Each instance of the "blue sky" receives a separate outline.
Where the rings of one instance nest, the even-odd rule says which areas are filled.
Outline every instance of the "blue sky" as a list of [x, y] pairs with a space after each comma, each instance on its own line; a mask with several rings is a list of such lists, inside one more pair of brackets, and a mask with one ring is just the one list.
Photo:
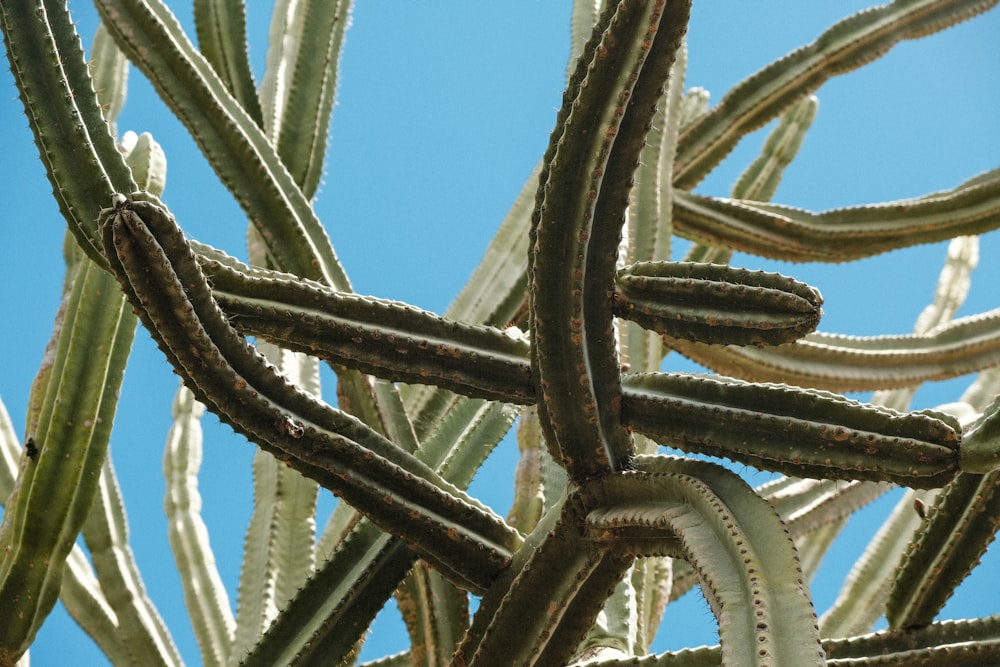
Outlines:
[[[356, 290], [442, 312], [472, 272], [492, 234], [545, 147], [560, 100], [568, 50], [569, 3], [519, 0], [505, 3], [358, 3], [345, 46], [325, 178], [315, 204]], [[915, 196], [951, 187], [1000, 163], [999, 10], [942, 34], [897, 46], [887, 57], [860, 71], [833, 80], [819, 91], [820, 110], [797, 159], [789, 170], [774, 200], [815, 210]], [[8, 71], [0, 79], [4, 243], [0, 245], [0, 296], [9, 314], [0, 331], [0, 396], [20, 430], [29, 387], [50, 332], [62, 278], [61, 242], [65, 226], [52, 199]], [[133, 547], [148, 588], [189, 664], [200, 663], [166, 542], [161, 459], [176, 378], [144, 332], [137, 333], [111, 446], [131, 521]], [[728, 88], [780, 55], [815, 38], [826, 26], [868, 3], [721, 0], [695, 3], [690, 29], [687, 85], [707, 88], [717, 102]], [[932, 293], [945, 251], [938, 243], [838, 267], [782, 264], [739, 255], [734, 264], [782, 271], [819, 287], [826, 300], [822, 330], [861, 335], [908, 332]], [[200, 157], [195, 145], [135, 70], [119, 129], [152, 132], [169, 157], [165, 200], [191, 236], [244, 257], [245, 218]], [[202, 490], [212, 543], [234, 602], [244, 530], [250, 511], [250, 446], [207, 415]], [[58, 607], [32, 650], [34, 665], [58, 665], [71, 653], [77, 665], [101, 665], [107, 661]], [[827, 559], [813, 592], [820, 611], [833, 600], [844, 574], [892, 502], [888, 498], [871, 507]], [[714, 642], [714, 619], [695, 595], [671, 607], [656, 646], [660, 650]], [[982, 238], [981, 259], [963, 315], [998, 307], [998, 239], [992, 233]], [[493, 456], [490, 474], [479, 475], [472, 491], [505, 514], [511, 491], [509, 481], [516, 447], [508, 441]], [[998, 572], [997, 555], [988, 553], [983, 570], [961, 588], [945, 616], [1000, 612], [976, 583]], [[762, 142], [763, 131], [748, 138], [698, 191], [724, 197]], [[393, 610], [379, 618], [364, 656], [376, 657], [406, 646]], [[250, 8], [251, 58], [258, 75], [262, 72], [269, 12], [256, 2]], [[919, 393], [915, 407], [927, 407], [956, 398], [968, 378], [932, 385]], [[88, 48], [97, 22], [90, 3], [70, 2], [84, 43]], [[192, 35], [189, 3], [175, 10]]]

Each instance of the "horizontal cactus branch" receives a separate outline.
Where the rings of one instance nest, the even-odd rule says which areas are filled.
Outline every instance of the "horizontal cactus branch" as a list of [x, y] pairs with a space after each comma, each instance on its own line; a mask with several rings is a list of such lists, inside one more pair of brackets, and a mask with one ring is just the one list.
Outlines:
[[[115, 206], [102, 212], [105, 250], [126, 294], [182, 379], [202, 402], [239, 432], [352, 503], [386, 529], [405, 534], [404, 524], [416, 528], [408, 542], [428, 559], [449, 571], [466, 573], [463, 585], [479, 589], [509, 560], [509, 551], [520, 539], [500, 519], [448, 483], [423, 464], [352, 417], [323, 404], [286, 381], [233, 330], [213, 300], [206, 280], [172, 216], [155, 203], [120, 196]], [[413, 516], [424, 516], [428, 524], [417, 529]]]
[[722, 374], [760, 381], [780, 382], [840, 392], [910, 387], [923, 382], [949, 379], [993, 367], [1000, 359], [1000, 309], [949, 321], [924, 333], [899, 335], [851, 336], [814, 331], [792, 344], [770, 349], [727, 347], [680, 339], [666, 333], [665, 344], [693, 360]]
[[470, 396], [519, 403], [533, 402], [530, 368], [527, 363], [528, 345], [512, 330], [504, 334], [493, 328], [465, 324], [440, 318], [405, 304], [338, 292], [291, 277], [281, 278], [259, 272], [255, 277], [218, 263], [201, 262], [210, 278], [216, 300], [238, 328], [290, 349], [303, 351], [328, 361], [394, 381], [433, 384]]
[[758, 202], [708, 197], [677, 191], [673, 211], [676, 233], [704, 244], [722, 245], [760, 256], [796, 262], [818, 261], [829, 262], [845, 262], [872, 256], [895, 249], [946, 240], [958, 235], [978, 234], [1000, 228], [1000, 169], [975, 177], [951, 190], [894, 202], [836, 209], [817, 213], [796, 208]]
[[695, 340], [708, 344], [773, 345], [794, 341], [814, 329], [820, 319], [822, 298], [817, 289], [778, 274], [738, 269], [723, 265], [676, 262], [642, 262], [622, 268], [616, 276], [615, 314], [635, 322], [645, 328], [676, 338]]
[[687, 376], [679, 374], [639, 374], [626, 376], [627, 396], [624, 419], [636, 430], [665, 445], [729, 458], [740, 462], [794, 476], [891, 481], [916, 488], [939, 487], [948, 482], [958, 471], [960, 427], [950, 418], [919, 413], [900, 413], [877, 406], [862, 404], [838, 395], [777, 385], [752, 384], [719, 376]]

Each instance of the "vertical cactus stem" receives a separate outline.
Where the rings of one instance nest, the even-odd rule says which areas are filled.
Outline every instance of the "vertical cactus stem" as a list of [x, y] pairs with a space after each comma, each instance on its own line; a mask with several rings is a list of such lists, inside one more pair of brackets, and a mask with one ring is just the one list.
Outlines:
[[655, 109], [686, 26], [689, 7], [686, 3], [625, 3], [605, 11], [573, 77], [564, 102], [565, 120], [553, 134], [553, 151], [539, 190], [538, 216], [532, 230], [533, 246], [529, 265], [533, 351], [543, 428], [574, 479], [588, 479], [626, 466], [632, 451], [631, 439], [620, 420], [621, 397], [620, 372], [612, 323], [611, 298], [616, 258], [633, 175]]
[[101, 244], [94, 215], [113, 192], [135, 190], [135, 185], [115, 145], [94, 90], [81, 45], [67, 8], [56, 3], [20, 2], [2, 2], [0, 11], [8, 59], [43, 163], [57, 201], [70, 230], [91, 259], [103, 267], [106, 261], [100, 250]]
[[176, 391], [172, 408], [173, 424], [167, 437], [163, 460], [166, 493], [164, 508], [168, 521], [168, 536], [182, 582], [185, 602], [201, 652], [202, 663], [206, 665], [225, 665], [229, 656], [235, 630], [235, 623], [229, 604], [229, 598], [217, 568], [207, 529], [201, 516], [201, 497], [198, 486], [198, 472], [201, 465], [202, 447], [201, 417], [205, 407], [196, 402], [192, 393], [183, 386]]

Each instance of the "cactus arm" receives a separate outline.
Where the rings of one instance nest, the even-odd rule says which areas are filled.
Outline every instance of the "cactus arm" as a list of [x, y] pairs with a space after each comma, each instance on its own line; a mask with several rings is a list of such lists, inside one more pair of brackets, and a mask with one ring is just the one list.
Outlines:
[[584, 536], [578, 527], [580, 510], [578, 498], [568, 500], [547, 514], [528, 538], [512, 564], [498, 578], [484, 597], [453, 663], [480, 667], [486, 665], [543, 665], [566, 664], [605, 600], [630, 564], [632, 559], [610, 554], [610, 546], [595, 544]]
[[872, 539], [865, 551], [852, 568], [832, 606], [820, 618], [820, 628], [824, 636], [835, 637], [845, 637], [870, 632], [873, 625], [884, 612], [886, 600], [897, 564], [922, 520], [921, 516], [914, 509], [914, 500], [931, 501], [937, 492], [924, 493], [908, 490]]
[[529, 270], [532, 346], [541, 421], [549, 446], [555, 448], [575, 479], [587, 479], [622, 467], [632, 451], [631, 440], [617, 417], [620, 406], [620, 376], [608, 297], [612, 288], [616, 256], [633, 176], [647, 131], [687, 23], [687, 3], [639, 4], [607, 9], [572, 78], [580, 81], [569, 89], [563, 105], [572, 108], [553, 134], [554, 148], [539, 190], [539, 216], [532, 228]]
[[699, 342], [744, 345], [775, 345], [796, 340], [812, 330], [819, 321], [822, 298], [816, 289], [778, 274], [738, 269], [723, 265], [680, 262], [637, 262], [618, 271], [614, 296], [614, 312], [652, 331]]
[[[959, 435], [956, 425], [922, 413], [901, 413], [822, 392], [797, 390], [781, 385], [750, 384], [715, 376], [684, 376], [680, 374], [641, 374], [627, 377], [627, 385], [633, 392], [625, 403], [626, 420], [636, 430], [663, 444], [687, 449], [698, 442], [697, 450], [790, 475], [853, 479], [890, 480], [917, 488], [941, 486], [957, 473]], [[698, 403], [703, 409], [688, 410]], [[738, 422], [740, 429], [731, 429]]]
[[243, 0], [195, 0], [194, 5], [194, 20], [200, 50], [230, 92], [257, 125], [263, 127], [262, 114], [250, 67], [246, 33], [246, 8]]
[[[481, 578], [467, 584], [480, 587], [509, 557], [507, 550], [520, 540], [502, 521], [428, 468], [355, 419], [320, 402], [297, 389], [274, 371], [232, 328], [211, 297], [207, 283], [174, 220], [158, 205], [123, 198], [117, 208], [104, 211], [107, 251], [122, 284], [166, 354], [198, 398], [234, 428], [328, 488], [335, 490], [353, 505], [373, 513], [385, 528], [408, 534], [416, 547], [436, 564]], [[451, 517], [462, 522], [467, 530], [457, 531], [431, 517]], [[427, 525], [416, 526], [412, 512], [427, 519]]]
[[[272, 22], [272, 40], [269, 47], [262, 94], [271, 97], [265, 105], [268, 111], [265, 126], [282, 160], [308, 200], [314, 196], [321, 179], [327, 143], [328, 131], [336, 90], [339, 56], [349, 22], [350, 0], [339, 0], [335, 2], [315, 1], [298, 3], [276, 2]], [[276, 32], [280, 26], [291, 27], [290, 31]]]
[[695, 565], [702, 581], [702, 589], [718, 620], [726, 665], [783, 664], [824, 664], [812, 605], [801, 576], [792, 542], [775, 511], [735, 474], [712, 463], [657, 457], [638, 457], [636, 466], [642, 473], [609, 477], [593, 484], [593, 503], [587, 517], [588, 530], [595, 536], [603, 534], [620, 542], [619, 550], [641, 549], [645, 538], [659, 531], [674, 534], [685, 557]]
[[468, 597], [419, 560], [396, 592], [396, 600], [411, 640], [410, 654], [412, 667], [444, 667], [451, 664], [451, 660], [469, 624]]
[[[102, 23], [96, 30], [92, 46], [92, 53], [89, 67], [95, 91], [105, 119], [109, 126], [112, 137], [118, 136], [117, 127], [117, 119], [124, 105], [127, 93], [128, 69], [128, 61], [116, 45]], [[136, 178], [137, 182], [143, 182], [142, 178]]]
[[[95, 4], [120, 47], [148, 77], [162, 97], [185, 125], [224, 183], [232, 192], [260, 232], [270, 256], [278, 268], [306, 278], [316, 279], [342, 290], [349, 290], [349, 284], [325, 232], [308, 202], [262, 131], [233, 97], [208, 63], [193, 46], [167, 7], [157, 0], [101, 0]], [[157, 43], [158, 49], [145, 48], [149, 43]]]
[[965, 473], [960, 475], [940, 493], [901, 561], [886, 604], [886, 616], [892, 628], [920, 627], [930, 623], [958, 585], [978, 562], [995, 535], [998, 526], [996, 518], [1000, 510], [1000, 498], [995, 491], [998, 481], [998, 473], [979, 474]]
[[168, 524], [168, 537], [181, 578], [185, 600], [204, 665], [224, 665], [232, 643], [235, 625], [227, 594], [216, 566], [207, 529], [201, 517], [201, 498], [198, 488], [198, 470], [201, 464], [202, 442], [200, 418], [205, 408], [197, 403], [189, 390], [181, 386], [175, 395], [172, 408], [173, 422], [167, 437], [163, 462], [167, 491], [164, 503]]
[[8, 499], [0, 534], [0, 553], [5, 554], [0, 567], [0, 607], [7, 609], [19, 608], [23, 612], [11, 618], [0, 641], [6, 655], [17, 656], [24, 651], [57, 599], [64, 564], [92, 503], [106, 449], [121, 379], [135, 329], [135, 320], [127, 311], [109, 275], [91, 262], [81, 263], [56, 333], [51, 370], [43, 369], [30, 401], [34, 418], [28, 430], [38, 453], [20, 476], [15, 494]]
[[147, 594], [128, 542], [129, 533], [121, 494], [113, 467], [106, 457], [103, 467], [96, 497], [83, 528], [83, 535], [92, 559], [95, 573], [118, 622], [117, 630], [129, 658], [128, 665], [182, 665], [182, 660], [169, 632]]
[[700, 117], [683, 131], [678, 149], [675, 186], [689, 191], [729, 154], [743, 136], [770, 121], [799, 99], [815, 91], [830, 77], [848, 72], [875, 60], [903, 40], [918, 38], [946, 28], [986, 11], [996, 4], [996, 0], [898, 0], [862, 11], [833, 25], [812, 43], [786, 55], [735, 86], [712, 111]]
[[367, 520], [358, 523], [329, 559], [321, 564], [305, 583], [248, 654], [234, 657], [247, 667], [268, 667], [275, 665], [339, 664], [353, 653], [372, 620], [413, 565], [416, 556], [401, 540], [383, 532]]
[[685, 192], [676, 192], [674, 207], [674, 223], [677, 234], [704, 244], [726, 245], [738, 250], [765, 257], [790, 261], [846, 262], [872, 256], [895, 249], [946, 240], [958, 235], [978, 234], [995, 229], [1000, 223], [1000, 170], [975, 177], [950, 190], [899, 201], [834, 209], [817, 213], [796, 208], [752, 201], [706, 197]]
[[18, 2], [5, 0], [0, 6], [8, 57], [40, 155], [57, 201], [70, 230], [91, 259], [103, 266], [107, 262], [101, 253], [95, 213], [112, 193], [120, 189], [133, 190], [135, 184], [115, 145], [92, 87], [79, 38], [75, 32], [67, 9], [56, 2]]

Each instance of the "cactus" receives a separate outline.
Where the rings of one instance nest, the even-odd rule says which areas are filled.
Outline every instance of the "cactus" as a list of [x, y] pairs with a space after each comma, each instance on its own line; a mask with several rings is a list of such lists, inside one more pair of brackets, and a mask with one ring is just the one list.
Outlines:
[[[139, 323], [180, 379], [163, 457], [169, 539], [203, 664], [356, 664], [373, 618], [396, 597], [410, 648], [364, 665], [763, 665], [1000, 663], [996, 616], [944, 621], [939, 612], [992, 542], [1000, 510], [994, 491], [1000, 467], [997, 310], [957, 318], [978, 255], [977, 236], [1000, 227], [1000, 169], [913, 199], [815, 212], [770, 202], [817, 111], [815, 93], [828, 80], [866, 65], [903, 42], [943, 30], [993, 8], [995, 0], [900, 0], [852, 15], [732, 88], [713, 108], [702, 90], [684, 90], [690, 1], [574, 2], [566, 88], [547, 147], [465, 287], [441, 315], [402, 301], [356, 294], [334, 249], [338, 229], [323, 225], [312, 204], [320, 184], [350, 2], [275, 2], [264, 75], [258, 87], [248, 57], [244, 3], [195, 0], [196, 43], [161, 0], [95, 0], [101, 18], [88, 63], [64, 2], [0, 0], [6, 52], [36, 145], [67, 228], [66, 277], [56, 325], [29, 397], [22, 438], [0, 404], [0, 665], [19, 664], [58, 600], [114, 664], [182, 664], [181, 653], [151, 598], [131, 550], [125, 508], [108, 445], [133, 335]], [[936, 292], [911, 333], [861, 337], [819, 332], [823, 299], [814, 286], [770, 270], [730, 266], [730, 260], [847, 263], [909, 246], [951, 240]], [[248, 224], [246, 262], [193, 238], [165, 195], [167, 155], [150, 134], [117, 133], [130, 63], [149, 80], [240, 206]], [[254, 446], [252, 507], [238, 589], [226, 589], [201, 511], [202, 415], [206, 410]], [[817, 612], [810, 580], [848, 518], [895, 486], [907, 488], [827, 609]], [[697, 585], [718, 623], [718, 644], [653, 654], [653, 641], [669, 604]], [[507, 516], [469, 490], [474, 476], [508, 432], [520, 450]], [[776, 120], [765, 143], [727, 198], [693, 192], [746, 135]], [[909, 409], [921, 383], [973, 375], [962, 395], [929, 411]], [[340, 498], [324, 528], [317, 529], [320, 499], [328, 491]], [[663, 369], [679, 354], [706, 367], [706, 373]], [[336, 382], [336, 402], [320, 388], [320, 366]], [[674, 236], [692, 241], [684, 253], [671, 249]], [[875, 391], [865, 402], [844, 393]]]

